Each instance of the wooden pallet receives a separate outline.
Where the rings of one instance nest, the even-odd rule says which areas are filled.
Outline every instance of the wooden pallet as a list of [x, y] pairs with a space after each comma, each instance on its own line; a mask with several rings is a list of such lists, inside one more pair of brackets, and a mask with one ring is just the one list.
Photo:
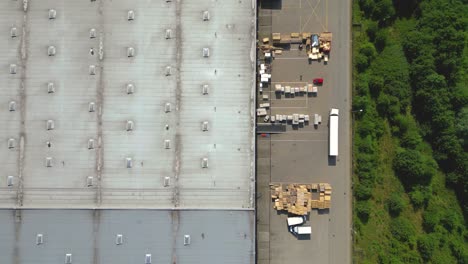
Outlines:
[[[306, 215], [313, 209], [329, 209], [331, 204], [331, 199], [332, 189], [329, 183], [295, 184], [272, 183], [270, 185], [271, 193], [271, 197], [274, 202], [274, 209], [287, 211], [288, 213], [298, 215]], [[319, 199], [317, 200], [312, 199], [313, 193], [318, 193]]]

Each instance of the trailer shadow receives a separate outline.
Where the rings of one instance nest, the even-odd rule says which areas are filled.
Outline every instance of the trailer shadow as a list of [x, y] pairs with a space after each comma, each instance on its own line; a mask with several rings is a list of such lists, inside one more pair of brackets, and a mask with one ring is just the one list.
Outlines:
[[331, 166], [336, 166], [336, 161], [337, 161], [336, 157], [332, 156], [328, 156], [328, 165]]

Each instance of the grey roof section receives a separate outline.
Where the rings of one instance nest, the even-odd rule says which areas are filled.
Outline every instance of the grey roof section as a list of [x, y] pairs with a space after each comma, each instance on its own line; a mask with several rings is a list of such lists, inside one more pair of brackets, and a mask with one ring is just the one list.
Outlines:
[[[142, 210], [22, 210], [15, 223], [14, 210], [0, 210], [0, 220], [3, 227], [0, 232], [0, 255], [4, 264], [64, 263], [66, 254], [71, 252], [73, 264], [106, 263], [120, 264], [143, 263], [146, 254], [152, 254], [152, 263], [226, 263], [231, 264], [254, 263], [254, 250], [253, 211], [178, 211]], [[36, 234], [43, 234], [43, 244], [36, 245]], [[122, 234], [123, 242], [120, 246], [116, 244], [116, 234]], [[190, 235], [190, 245], [184, 245], [184, 235]], [[17, 251], [13, 250], [17, 244]]]
[[[6, 86], [0, 93], [0, 115], [3, 125], [0, 129], [0, 165], [3, 169], [0, 178], [0, 207], [47, 208], [205, 208], [235, 209], [253, 208], [254, 172], [254, 105], [255, 9], [252, 1], [132, 1], [116, 0], [59, 2], [50, 0], [29, 1], [27, 12], [23, 12], [23, 1], [0, 1], [0, 23], [5, 26], [0, 29], [0, 81]], [[8, 138], [14, 138], [18, 146], [12, 149], [7, 148]], [[16, 111], [8, 111], [8, 103], [13, 100], [17, 103]], [[210, 84], [209, 94], [202, 94], [201, 84]], [[17, 74], [9, 74], [10, 64], [17, 64]], [[201, 131], [202, 121], [209, 121], [209, 131]], [[134, 94], [127, 94], [127, 83], [134, 84]], [[87, 149], [89, 139], [95, 139], [95, 149]], [[17, 37], [11, 38], [10, 27], [17, 27]], [[54, 128], [46, 130], [46, 120], [53, 120]], [[208, 168], [202, 168], [200, 161], [204, 158], [208, 158]], [[49, 9], [56, 9], [56, 18], [49, 19]], [[210, 11], [210, 20], [203, 21], [203, 11]], [[8, 175], [14, 176], [13, 186], [7, 187]], [[126, 121], [133, 121], [133, 130], [127, 132]], [[53, 83], [55, 93], [48, 93], [48, 83]], [[95, 102], [95, 112], [89, 112], [89, 102]], [[55, 46], [55, 55], [48, 55], [49, 46]], [[203, 57], [203, 48], [209, 48], [209, 57]], [[165, 103], [171, 103], [171, 112], [165, 112]], [[129, 21], [127, 13], [134, 10], [134, 19]], [[171, 29], [171, 39], [166, 39], [166, 29]], [[171, 66], [171, 76], [166, 76], [166, 66]], [[165, 176], [170, 178], [170, 186], [164, 186]], [[94, 179], [92, 187], [87, 185], [90, 175]], [[126, 166], [126, 158], [131, 158], [131, 169]], [[95, 29], [95, 38], [90, 38], [90, 29]], [[50, 167], [46, 166], [46, 157], [51, 157]], [[165, 148], [165, 140], [170, 140], [170, 149]], [[133, 57], [129, 57], [129, 48], [133, 49]]]

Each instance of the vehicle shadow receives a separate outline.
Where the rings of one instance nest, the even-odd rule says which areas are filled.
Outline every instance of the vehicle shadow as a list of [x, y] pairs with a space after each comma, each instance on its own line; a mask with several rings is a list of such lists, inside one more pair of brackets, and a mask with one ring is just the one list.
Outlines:
[[328, 156], [328, 165], [331, 166], [336, 166], [336, 161], [337, 161], [336, 157], [332, 156]]
[[262, 9], [282, 9], [282, 0], [260, 0], [260, 4]]

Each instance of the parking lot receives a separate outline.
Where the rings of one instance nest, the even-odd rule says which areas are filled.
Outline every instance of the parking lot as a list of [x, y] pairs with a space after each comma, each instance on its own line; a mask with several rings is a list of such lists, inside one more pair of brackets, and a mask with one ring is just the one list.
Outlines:
[[[321, 61], [309, 62], [305, 50], [300, 50], [298, 45], [292, 45], [275, 57], [271, 64], [271, 84], [263, 89], [263, 93], [257, 93], [258, 103], [270, 102], [268, 113], [272, 117], [278, 114], [291, 115], [295, 113], [309, 115], [310, 122], [296, 126], [287, 123], [287, 133], [257, 136], [257, 263], [270, 263], [274, 264], [310, 262], [325, 263], [350, 263], [351, 251], [351, 220], [350, 163], [350, 79], [349, 4], [334, 0], [284, 0], [282, 1], [268, 1], [267, 5], [259, 4], [259, 38], [271, 37], [271, 33], [289, 34], [293, 32], [307, 32], [318, 33], [329, 30], [333, 33], [332, 49], [328, 65]], [[286, 222], [287, 214], [279, 213], [273, 208], [269, 185], [273, 182], [296, 183], [310, 183], [329, 182], [333, 188], [331, 210], [312, 210], [306, 224], [312, 226], [312, 235], [298, 238], [288, 232]], [[328, 158], [328, 116], [330, 108], [340, 108], [339, 135], [339, 155], [336, 160]], [[292, 96], [275, 92], [275, 85], [297, 87], [312, 83], [314, 78], [323, 78], [324, 82], [318, 89], [317, 95], [299, 94]], [[322, 116], [322, 123], [314, 127], [314, 113]], [[257, 123], [264, 123], [263, 118], [258, 118]], [[268, 100], [263, 100], [262, 95], [268, 95]]]

